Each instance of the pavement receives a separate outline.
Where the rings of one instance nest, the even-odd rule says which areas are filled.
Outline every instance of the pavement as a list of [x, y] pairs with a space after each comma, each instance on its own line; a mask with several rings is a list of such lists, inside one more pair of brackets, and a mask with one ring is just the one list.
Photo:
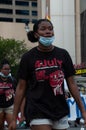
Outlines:
[[[73, 127], [71, 128], [66, 129], [69, 130], [86, 130], [86, 128], [82, 129], [81, 127], [75, 128], [77, 127]], [[15, 129], [18, 130], [31, 130], [29, 129]], [[9, 129], [4, 129], [7, 130]]]
[[[68, 128], [67, 130], [86, 130], [86, 128], [82, 129], [84, 128], [78, 127], [77, 128], [75, 127], [70, 128], [72, 127]], [[15, 129], [18, 130], [31, 130], [29, 129]]]
[[[86, 128], [81, 128], [81, 126], [79, 127], [71, 127], [66, 130], [86, 130]], [[21, 128], [19, 128], [15, 130], [32, 130], [29, 128], [25, 129]], [[3, 130], [9, 130], [7, 128]]]
[[[82, 124], [77, 124], [73, 121], [70, 121], [69, 123], [70, 127], [66, 130], [86, 130], [86, 128], [84, 128], [83, 129]], [[29, 128], [22, 127], [17, 127], [17, 129], [15, 130], [32, 130], [28, 127]], [[6, 127], [4, 130], [8, 130]]]

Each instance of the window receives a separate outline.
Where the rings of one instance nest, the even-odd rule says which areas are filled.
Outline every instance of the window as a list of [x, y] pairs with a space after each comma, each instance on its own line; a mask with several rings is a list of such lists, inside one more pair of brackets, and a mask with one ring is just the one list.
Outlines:
[[32, 16], [37, 16], [37, 11], [32, 11]]
[[6, 18], [2, 17], [4, 18], [0, 17], [0, 21], [9, 22], [13, 22], [13, 19], [12, 18], [8, 18], [4, 17]]
[[32, 2], [32, 7], [37, 7], [37, 2]]
[[29, 11], [27, 10], [16, 10], [16, 14], [21, 15], [29, 15]]
[[13, 13], [13, 10], [11, 9], [0, 9], [0, 13], [11, 14]]
[[36, 23], [37, 21], [37, 19], [32, 19], [32, 23]]
[[5, 4], [12, 5], [12, 0], [0, 0], [0, 4]]
[[23, 23], [28, 23], [29, 21], [29, 19], [18, 19], [17, 17], [16, 22]]
[[15, 1], [15, 5], [22, 6], [29, 6], [29, 2], [19, 1]]

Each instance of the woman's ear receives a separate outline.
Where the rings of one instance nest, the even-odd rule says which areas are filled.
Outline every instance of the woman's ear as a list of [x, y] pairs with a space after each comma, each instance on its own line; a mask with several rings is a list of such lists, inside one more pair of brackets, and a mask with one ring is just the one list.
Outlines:
[[36, 31], [34, 34], [35, 38], [37, 38], [38, 40], [39, 36], [39, 35]]

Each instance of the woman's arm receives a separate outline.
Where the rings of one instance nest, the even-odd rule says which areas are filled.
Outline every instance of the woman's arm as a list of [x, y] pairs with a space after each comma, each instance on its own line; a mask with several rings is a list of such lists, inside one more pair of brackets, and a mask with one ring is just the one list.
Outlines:
[[26, 98], [24, 96], [22, 103], [20, 107], [21, 118], [20, 119], [20, 123], [25, 120], [24, 110], [25, 106], [25, 102]]
[[25, 95], [26, 86], [26, 82], [27, 81], [23, 80], [20, 79], [17, 86], [16, 91], [15, 97], [14, 104], [13, 117], [12, 122], [9, 127], [9, 130], [16, 130], [16, 122], [19, 110], [20, 110], [20, 106], [21, 106], [23, 99]]

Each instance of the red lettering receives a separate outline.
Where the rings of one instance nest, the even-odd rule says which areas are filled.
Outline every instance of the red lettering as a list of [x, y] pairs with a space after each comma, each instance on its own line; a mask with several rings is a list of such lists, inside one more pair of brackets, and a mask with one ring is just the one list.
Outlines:
[[36, 61], [35, 66], [36, 70], [38, 68], [47, 67], [56, 66], [60, 66], [61, 68], [62, 64], [62, 61], [58, 60], [57, 61], [55, 57], [54, 59], [50, 60], [45, 60], [45, 58], [42, 62], [41, 60]]

